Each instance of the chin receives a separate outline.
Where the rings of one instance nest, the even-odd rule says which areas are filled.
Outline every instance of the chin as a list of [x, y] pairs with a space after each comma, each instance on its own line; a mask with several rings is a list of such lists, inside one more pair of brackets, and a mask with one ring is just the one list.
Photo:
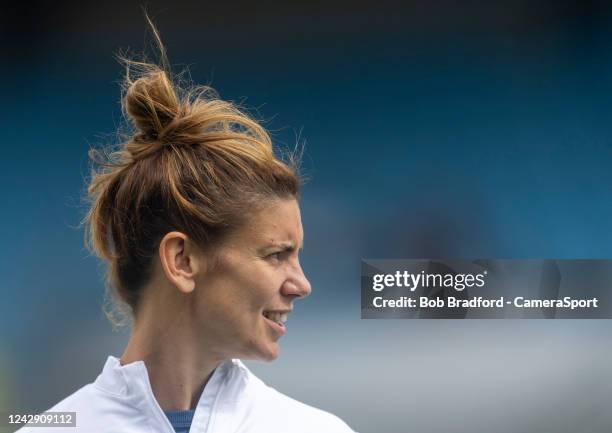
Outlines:
[[269, 342], [265, 345], [251, 346], [249, 351], [242, 351], [233, 355], [232, 358], [239, 358], [239, 359], [256, 361], [269, 362], [273, 361], [277, 359], [280, 353], [279, 346], [276, 342]]
[[259, 350], [256, 356], [256, 359], [265, 362], [269, 362], [273, 361], [277, 359], [279, 355], [279, 348], [277, 344], [273, 342], [273, 345], [268, 347], [262, 348], [264, 350]]

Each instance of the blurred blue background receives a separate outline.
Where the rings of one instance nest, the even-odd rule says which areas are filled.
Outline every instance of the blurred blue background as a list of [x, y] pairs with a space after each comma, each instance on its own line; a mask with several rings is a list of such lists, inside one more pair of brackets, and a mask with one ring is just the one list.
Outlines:
[[[426, 2], [303, 2], [148, 2], [148, 8], [159, 28], [174, 67], [189, 66], [194, 82], [212, 84], [224, 98], [241, 102], [264, 120], [278, 144], [291, 148], [298, 137], [306, 143], [303, 171], [311, 178], [303, 193], [302, 209], [306, 237], [302, 261], [313, 288], [313, 295], [297, 304], [278, 360], [272, 364], [248, 363], [266, 382], [293, 397], [335, 413], [360, 432], [612, 432], [612, 326], [610, 321], [466, 321], [360, 320], [360, 258], [611, 258], [612, 112], [612, 4], [595, 1]], [[114, 132], [121, 123], [118, 82], [123, 71], [112, 55], [124, 47], [138, 52], [147, 46], [143, 16], [138, 2], [29, 2], [4, 7], [0, 16], [2, 56], [1, 167], [3, 247], [0, 251], [0, 411], [42, 411], [96, 377], [109, 354], [121, 355], [129, 331], [114, 332], [102, 313], [104, 268], [83, 248], [83, 187], [88, 171], [87, 148], [115, 142]]]

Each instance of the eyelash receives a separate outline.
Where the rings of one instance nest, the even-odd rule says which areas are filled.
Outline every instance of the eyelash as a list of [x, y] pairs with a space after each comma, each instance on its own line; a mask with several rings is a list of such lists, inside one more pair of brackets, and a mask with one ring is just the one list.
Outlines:
[[285, 249], [283, 250], [277, 251], [266, 256], [264, 257], [267, 259], [277, 261], [282, 261], [287, 260], [293, 255], [294, 251], [293, 249]]
[[270, 259], [281, 261], [285, 257], [287, 256], [289, 252], [287, 251], [278, 251], [268, 255], [267, 257]]
[[268, 258], [279, 260], [280, 260], [281, 255], [283, 252], [281, 251], [277, 251], [279, 252], [275, 252], [269, 255], [268, 254]]

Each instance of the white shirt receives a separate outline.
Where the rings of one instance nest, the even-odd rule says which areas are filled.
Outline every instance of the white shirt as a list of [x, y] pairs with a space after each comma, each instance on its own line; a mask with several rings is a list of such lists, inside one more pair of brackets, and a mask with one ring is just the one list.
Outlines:
[[[221, 363], [212, 374], [201, 395], [195, 410], [190, 433], [354, 433], [344, 422], [334, 415], [299, 402], [280, 393], [262, 382], [239, 359]], [[109, 356], [101, 373], [94, 382], [86, 385], [51, 408], [49, 412], [76, 412], [76, 427], [23, 427], [18, 433], [80, 433], [85, 432], [108, 433], [174, 433], [174, 429], [154, 397], [144, 361], [138, 361], [122, 366], [117, 357]]]

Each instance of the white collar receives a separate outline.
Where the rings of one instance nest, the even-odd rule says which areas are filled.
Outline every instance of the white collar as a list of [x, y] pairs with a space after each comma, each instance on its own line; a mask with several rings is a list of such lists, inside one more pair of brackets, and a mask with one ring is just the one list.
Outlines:
[[[94, 383], [96, 387], [106, 392], [121, 398], [125, 403], [142, 411], [155, 419], [160, 427], [160, 432], [170, 432], [174, 431], [166, 416], [154, 397], [145, 363], [141, 360], [121, 366], [119, 359], [113, 356], [109, 356], [104, 366], [103, 370]], [[221, 363], [214, 371], [206, 385], [196, 406], [192, 426], [199, 426], [203, 428], [191, 429], [192, 433], [206, 431], [209, 421], [222, 398], [224, 405], [237, 403], [241, 393], [245, 390], [250, 374], [248, 370], [241, 361], [235, 359]]]

